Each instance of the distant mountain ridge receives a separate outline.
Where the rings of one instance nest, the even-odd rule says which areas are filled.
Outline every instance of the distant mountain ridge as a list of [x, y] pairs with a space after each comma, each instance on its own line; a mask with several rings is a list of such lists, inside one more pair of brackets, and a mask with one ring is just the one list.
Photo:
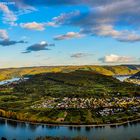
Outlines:
[[43, 73], [54, 72], [63, 72], [65, 73], [77, 70], [84, 70], [93, 71], [106, 75], [111, 75], [109, 76], [118, 75], [132, 75], [140, 71], [140, 65], [114, 65], [116, 66], [108, 65], [85, 65], [79, 66], [79, 65], [77, 66], [46, 66], [34, 67], [30, 67], [14, 68], [0, 69], [0, 81], [12, 78], [13, 77], [21, 77], [27, 75], [31, 75]]
[[140, 70], [140, 65], [123, 65], [121, 66], [126, 66], [131, 69], [136, 70]]

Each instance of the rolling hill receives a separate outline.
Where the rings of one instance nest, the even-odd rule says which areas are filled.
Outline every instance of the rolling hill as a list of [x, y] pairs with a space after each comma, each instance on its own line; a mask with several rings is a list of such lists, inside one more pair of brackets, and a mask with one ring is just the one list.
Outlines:
[[69, 72], [74, 71], [79, 69], [84, 70], [95, 71], [105, 75], [131, 75], [137, 73], [140, 69], [140, 65], [124, 65], [108, 66], [102, 66], [92, 65], [88, 65], [86, 66], [43, 66], [39, 67], [17, 68], [0, 69], [0, 81], [12, 78], [13, 77], [21, 77], [25, 75], [31, 75], [43, 73], [54, 72]]
[[18, 84], [15, 88], [16, 92], [20, 92], [24, 94], [30, 94], [42, 96], [65, 97], [95, 97], [93, 96], [98, 97], [116, 96], [118, 92], [121, 96], [125, 95], [140, 94], [140, 87], [135, 86], [135, 85], [123, 82], [121, 82], [115, 78], [92, 71], [89, 71], [77, 70], [72, 72], [66, 73], [59, 72], [55, 73], [48, 73], [40, 74], [32, 76], [29, 80], [23, 83]]

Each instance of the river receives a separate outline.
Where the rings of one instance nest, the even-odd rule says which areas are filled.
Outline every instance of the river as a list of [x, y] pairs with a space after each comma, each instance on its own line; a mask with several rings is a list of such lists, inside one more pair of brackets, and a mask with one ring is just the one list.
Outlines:
[[[22, 78], [12, 78], [7, 80], [1, 81], [0, 80], [0, 85], [2, 85], [14, 82], [18, 81]], [[27, 77], [23, 77], [24, 80], [30, 79]]]
[[119, 76], [115, 76], [113, 77], [121, 81], [122, 82], [126, 79], [131, 77], [133, 75], [121, 75]]
[[86, 137], [90, 140], [130, 140], [133, 138], [135, 138], [140, 139], [140, 122], [130, 123], [126, 124], [128, 125], [124, 125], [113, 127], [108, 126], [102, 127], [89, 127], [83, 126], [79, 127], [63, 126], [52, 126], [26, 123], [10, 121], [4, 119], [0, 119], [0, 136], [3, 137], [7, 138], [9, 140], [14, 140], [12, 139], [21, 140], [29, 140], [27, 139], [33, 140], [38, 137], [40, 136], [44, 137], [46, 136], [50, 136], [63, 138], [64, 137], [74, 137], [78, 136], [82, 137]]

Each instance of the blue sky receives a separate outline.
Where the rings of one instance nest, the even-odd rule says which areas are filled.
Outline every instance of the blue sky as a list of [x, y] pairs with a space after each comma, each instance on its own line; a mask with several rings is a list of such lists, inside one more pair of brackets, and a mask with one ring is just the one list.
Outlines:
[[0, 68], [10, 67], [37, 66], [43, 65], [47, 66], [54, 65], [99, 65], [136, 64], [140, 64], [140, 15], [138, 14], [140, 11], [140, 2], [137, 0], [100, 0], [52, 0], [37, 0], [33, 2], [32, 0], [13, 0], [9, 1], [3, 0], [0, 3]]

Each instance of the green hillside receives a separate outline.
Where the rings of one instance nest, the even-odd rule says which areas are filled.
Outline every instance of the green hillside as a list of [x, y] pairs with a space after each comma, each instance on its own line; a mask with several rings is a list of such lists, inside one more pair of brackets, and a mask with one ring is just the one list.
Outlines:
[[123, 83], [116, 79], [111, 76], [108, 76], [100, 74], [96, 72], [88, 71], [78, 70], [73, 72], [67, 73], [60, 73], [62, 72], [54, 73], [49, 73], [36, 75], [32, 77], [26, 82], [18, 85], [15, 89], [19, 92], [30, 94], [36, 94], [41, 96], [45, 96], [45, 95], [49, 96], [58, 97], [67, 97], [65, 96], [72, 97], [89, 97], [94, 96], [98, 97], [109, 96], [114, 96], [118, 93], [122, 94], [123, 95], [128, 95], [137, 93], [138, 95], [140, 92], [140, 87], [127, 83]]
[[65, 72], [55, 72], [39, 74], [31, 76], [27, 81], [23, 81], [16, 84], [12, 84], [3, 86], [0, 86], [0, 116], [9, 118], [27, 121], [37, 122], [54, 123], [77, 124], [92, 124], [115, 123], [121, 123], [125, 121], [139, 118], [140, 106], [140, 99], [136, 97], [140, 95], [140, 86], [123, 82], [121, 82], [111, 76], [101, 74], [94, 71], [84, 70], [75, 70], [77, 71]]

